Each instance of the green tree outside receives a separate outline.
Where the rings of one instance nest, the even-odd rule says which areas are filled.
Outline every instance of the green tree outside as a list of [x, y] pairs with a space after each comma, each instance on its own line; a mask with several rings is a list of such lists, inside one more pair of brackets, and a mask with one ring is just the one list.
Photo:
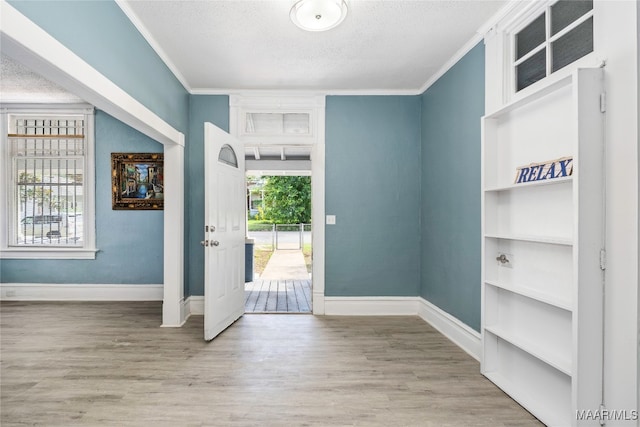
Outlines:
[[261, 213], [261, 218], [277, 224], [286, 224], [311, 223], [311, 177], [307, 176], [271, 176], [267, 178], [264, 188], [264, 208]]
[[41, 179], [35, 175], [24, 172], [21, 172], [18, 179], [19, 189], [19, 195], [21, 203], [25, 203], [31, 201], [35, 201], [41, 213], [44, 207], [50, 211], [56, 211], [60, 208], [62, 204], [58, 197], [54, 195], [50, 189], [40, 185]]

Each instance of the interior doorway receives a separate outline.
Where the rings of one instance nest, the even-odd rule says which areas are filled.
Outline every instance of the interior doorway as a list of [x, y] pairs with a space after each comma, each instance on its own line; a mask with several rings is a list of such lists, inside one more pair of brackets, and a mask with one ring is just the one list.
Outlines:
[[312, 313], [320, 315], [325, 314], [325, 145], [325, 95], [305, 93], [286, 93], [256, 92], [230, 95], [229, 100], [229, 132], [240, 139], [245, 145], [246, 172], [251, 175], [268, 176], [276, 174], [312, 176], [312, 217], [313, 260]]
[[262, 171], [258, 174], [247, 173], [247, 246], [246, 255], [251, 265], [247, 264], [245, 290], [245, 313], [311, 314], [313, 309], [312, 298], [312, 255], [313, 251], [311, 201], [311, 171], [288, 172]]

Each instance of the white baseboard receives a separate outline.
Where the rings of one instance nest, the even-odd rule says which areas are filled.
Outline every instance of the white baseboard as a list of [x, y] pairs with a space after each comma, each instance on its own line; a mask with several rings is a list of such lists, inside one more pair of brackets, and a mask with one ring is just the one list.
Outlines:
[[351, 315], [356, 316], [361, 315], [378, 316], [393, 315], [417, 315], [417, 297], [324, 297], [324, 311], [325, 315]]
[[[324, 291], [318, 291], [320, 292], [313, 292], [312, 297], [312, 311], [314, 315], [325, 315], [325, 300]], [[314, 290], [315, 291], [315, 287]]]
[[426, 300], [420, 297], [418, 300], [418, 316], [428, 323], [475, 359], [481, 362], [482, 348], [481, 337], [480, 333], [474, 330], [453, 316]]
[[[417, 315], [417, 305], [415, 297], [324, 297], [324, 315]], [[187, 315], [204, 315], [204, 296], [190, 296], [184, 302]], [[314, 314], [320, 314], [315, 311], [317, 302], [318, 302], [314, 296]]]
[[187, 308], [187, 317], [191, 315], [204, 315], [204, 296], [190, 296], [184, 302]]
[[0, 283], [0, 300], [5, 301], [163, 301], [163, 284], [157, 284], [49, 284], [27, 283]]
[[453, 316], [421, 297], [324, 297], [324, 311], [326, 315], [376, 315], [380, 316], [389, 315], [417, 315], [441, 333], [447, 338], [477, 360], [481, 360], [482, 347], [480, 334]]
[[[421, 297], [324, 297], [324, 315], [376, 315], [380, 316], [391, 315], [417, 315], [477, 360], [481, 360], [481, 338], [479, 333], [457, 319]], [[0, 300], [7, 301], [163, 301], [163, 284], [43, 284], [21, 283], [1, 283], [0, 288]], [[191, 315], [204, 315], [204, 296], [190, 296], [184, 300], [182, 310], [185, 319]]]

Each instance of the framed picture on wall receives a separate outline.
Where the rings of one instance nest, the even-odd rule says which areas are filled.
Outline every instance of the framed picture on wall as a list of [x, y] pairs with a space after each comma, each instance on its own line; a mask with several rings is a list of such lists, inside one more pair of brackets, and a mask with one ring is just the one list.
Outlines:
[[163, 210], [164, 204], [164, 186], [163, 153], [111, 153], [112, 179], [112, 210]]

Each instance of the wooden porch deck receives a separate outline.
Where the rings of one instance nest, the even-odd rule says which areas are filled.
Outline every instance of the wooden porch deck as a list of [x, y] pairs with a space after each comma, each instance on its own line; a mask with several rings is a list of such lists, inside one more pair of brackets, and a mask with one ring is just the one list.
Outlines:
[[311, 280], [299, 279], [259, 280], [251, 282], [245, 283], [245, 313], [311, 313]]

